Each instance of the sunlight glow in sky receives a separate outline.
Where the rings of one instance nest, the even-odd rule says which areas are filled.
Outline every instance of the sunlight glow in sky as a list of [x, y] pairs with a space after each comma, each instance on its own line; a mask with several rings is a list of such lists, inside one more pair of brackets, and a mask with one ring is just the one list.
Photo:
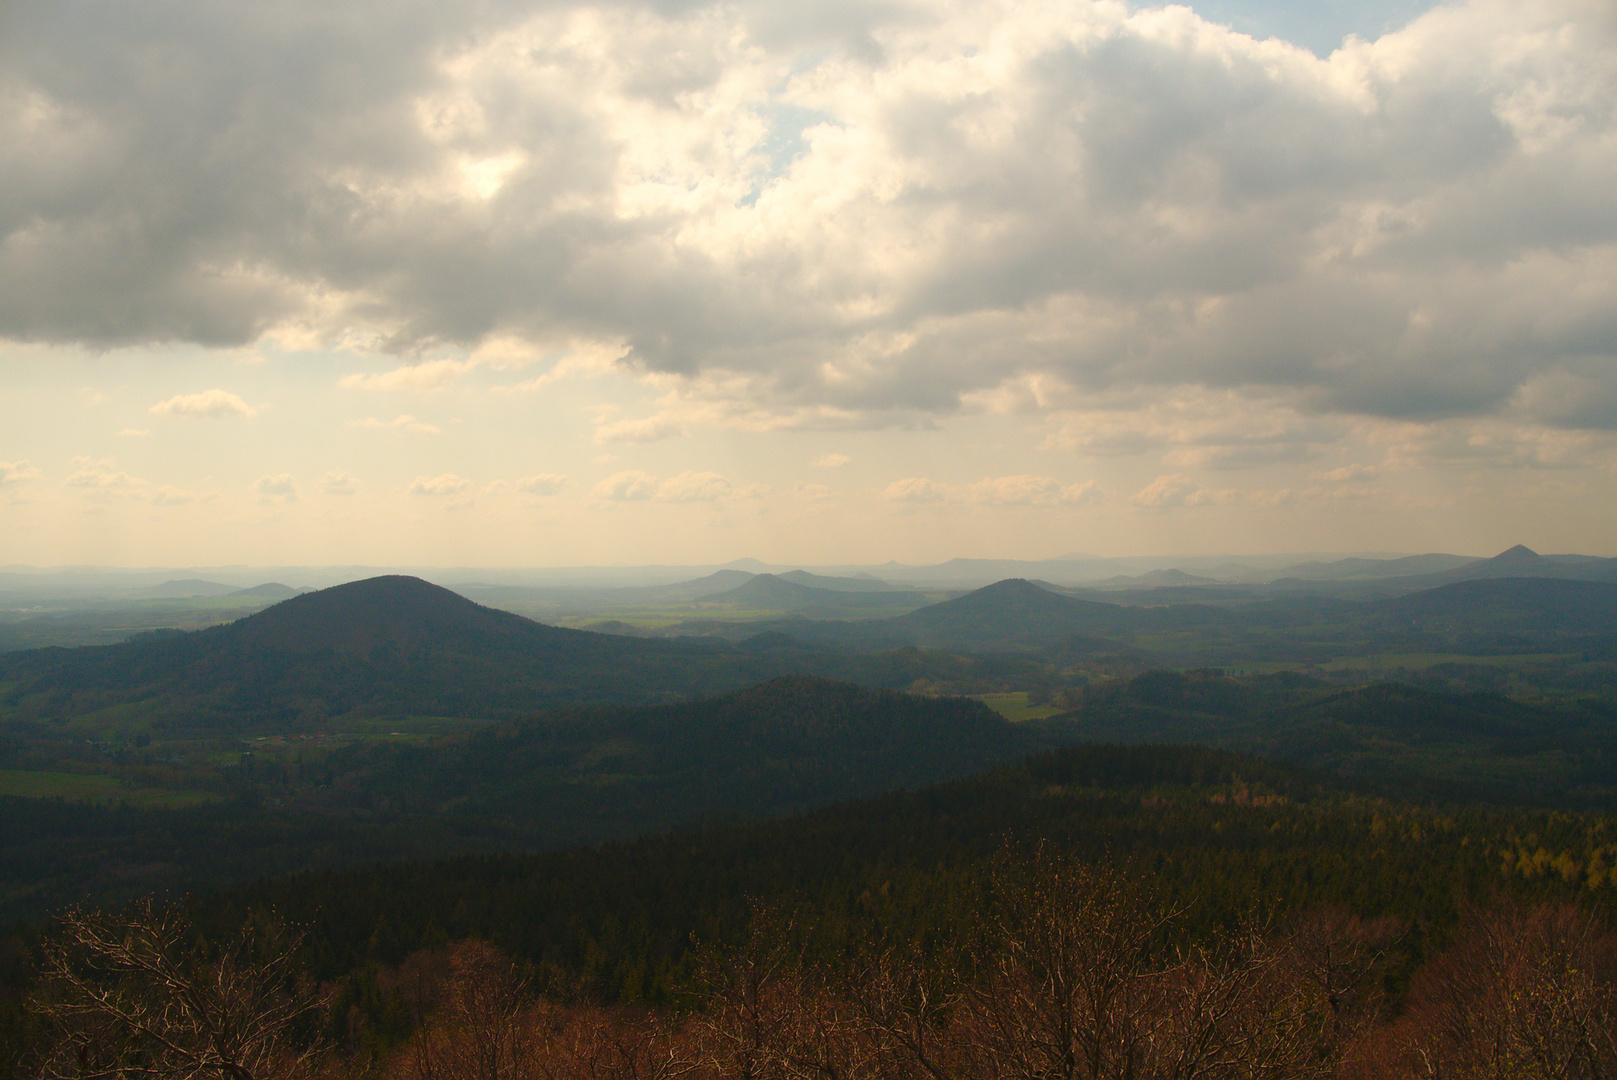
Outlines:
[[1100, 554], [1387, 550], [1491, 553], [1510, 545], [1617, 556], [1617, 7], [1603, 0], [1146, 5], [1109, 2], [672, 3], [660, 0], [216, 5], [23, 0], [0, 15], [0, 565], [715, 563], [743, 556], [807, 564]]

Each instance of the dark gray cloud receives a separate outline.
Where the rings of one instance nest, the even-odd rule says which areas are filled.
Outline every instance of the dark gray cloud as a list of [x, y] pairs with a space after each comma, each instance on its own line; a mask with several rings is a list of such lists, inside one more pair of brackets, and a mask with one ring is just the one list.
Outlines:
[[16, 5], [0, 47], [0, 337], [103, 347], [169, 341], [239, 346], [270, 332], [367, 343], [405, 355], [498, 335], [616, 341], [633, 367], [734, 386], [755, 406], [836, 408], [848, 417], [950, 412], [967, 396], [1033, 373], [1083, 393], [1181, 384], [1285, 394], [1305, 409], [1416, 418], [1504, 413], [1565, 426], [1608, 426], [1617, 331], [1617, 13], [1584, 1], [1452, 4], [1377, 42], [1352, 44], [1329, 58], [1224, 32], [1179, 8], [1125, 14], [1114, 6], [570, 4], [280, 4], [245, 8], [145, 1], [110, 7], [70, 1]]

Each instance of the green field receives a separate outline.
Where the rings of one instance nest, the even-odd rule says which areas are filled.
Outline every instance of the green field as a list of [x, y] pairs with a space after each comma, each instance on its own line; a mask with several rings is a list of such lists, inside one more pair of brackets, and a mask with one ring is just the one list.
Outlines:
[[1007, 719], [1016, 722], [1041, 719], [1056, 715], [1062, 710], [1051, 705], [1030, 705], [1028, 692], [1015, 692], [995, 693], [971, 695], [977, 700], [988, 706]]
[[1478, 655], [1447, 653], [1386, 653], [1360, 656], [1341, 656], [1318, 663], [1275, 662], [1242, 663], [1226, 665], [1226, 670], [1235, 675], [1272, 674], [1283, 671], [1319, 670], [1332, 672], [1363, 671], [1379, 677], [1393, 675], [1401, 671], [1424, 671], [1439, 665], [1456, 664], [1509, 668], [1548, 664], [1571, 664], [1579, 659], [1577, 654], [1540, 653], [1532, 654]]
[[216, 800], [217, 796], [203, 792], [132, 786], [115, 777], [101, 775], [43, 771], [0, 770], [0, 794], [29, 798], [59, 799], [105, 804], [118, 803], [145, 808], [180, 808], [198, 805]]

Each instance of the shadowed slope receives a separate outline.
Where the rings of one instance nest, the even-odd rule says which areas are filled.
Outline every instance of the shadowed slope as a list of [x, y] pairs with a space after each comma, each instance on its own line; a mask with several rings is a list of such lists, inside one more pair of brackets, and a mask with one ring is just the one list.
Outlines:
[[196, 633], [101, 648], [41, 650], [0, 656], [0, 682], [13, 684], [0, 704], [0, 716], [26, 720], [71, 718], [122, 705], [121, 715], [169, 728], [260, 729], [267, 726], [317, 727], [338, 716], [404, 714], [498, 717], [558, 704], [666, 701], [724, 691], [779, 671], [766, 661], [721, 645], [639, 640], [545, 626], [506, 612], [488, 609], [420, 579], [392, 576], [356, 582], [295, 597], [237, 622]]

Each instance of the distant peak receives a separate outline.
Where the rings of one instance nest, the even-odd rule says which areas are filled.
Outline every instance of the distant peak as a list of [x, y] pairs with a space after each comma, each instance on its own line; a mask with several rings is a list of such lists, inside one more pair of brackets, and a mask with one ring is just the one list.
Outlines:
[[1049, 591], [1027, 578], [1007, 578], [983, 587], [978, 591], [984, 593], [994, 592], [999, 593], [1024, 593], [1045, 592]]
[[1490, 561], [1537, 560], [1541, 558], [1539, 554], [1524, 545], [1518, 544], [1502, 552]]

